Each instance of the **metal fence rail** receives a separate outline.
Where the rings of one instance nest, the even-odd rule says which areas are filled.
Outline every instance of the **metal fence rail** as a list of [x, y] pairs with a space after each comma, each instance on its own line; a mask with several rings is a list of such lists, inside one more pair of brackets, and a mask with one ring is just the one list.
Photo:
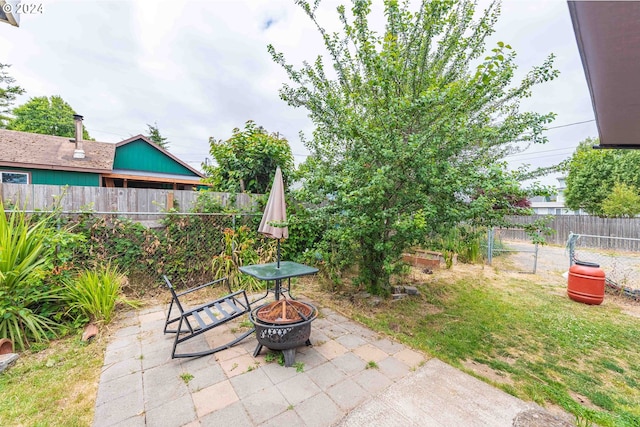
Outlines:
[[570, 233], [567, 243], [569, 251], [569, 262], [572, 266], [576, 260], [596, 263], [604, 270], [607, 286], [611, 289], [633, 298], [640, 299], [640, 253], [633, 251], [609, 250], [603, 248], [620, 247], [611, 241], [623, 241], [632, 248], [640, 245], [640, 239], [592, 235], [586, 235]]

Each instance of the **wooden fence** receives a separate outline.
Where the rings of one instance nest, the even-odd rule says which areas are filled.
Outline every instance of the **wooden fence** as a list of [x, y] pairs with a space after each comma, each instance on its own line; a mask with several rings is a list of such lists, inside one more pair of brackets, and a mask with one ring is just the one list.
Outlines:
[[[135, 188], [117, 188], [74, 186], [65, 186], [0, 183], [0, 198], [3, 202], [12, 204], [26, 210], [49, 210], [56, 205], [66, 212], [89, 210], [97, 212], [113, 212], [158, 213], [173, 208], [181, 212], [190, 212], [201, 192], [182, 190], [143, 189]], [[223, 206], [229, 206], [233, 200], [236, 208], [242, 211], [250, 211], [255, 207], [257, 196], [249, 194], [238, 194], [234, 196], [229, 193], [209, 193], [209, 196], [214, 198]]]
[[[585, 215], [554, 215], [548, 226], [556, 232], [546, 237], [547, 243], [565, 245], [570, 233], [583, 235], [615, 237], [623, 239], [606, 239], [606, 245], [598, 239], [592, 239], [594, 244], [589, 244], [590, 247], [597, 247], [609, 249], [618, 249], [634, 251], [640, 250], [638, 241], [624, 239], [640, 239], [640, 218], [603, 218]], [[518, 240], [531, 240], [523, 231], [502, 229], [500, 233], [502, 238]], [[546, 217], [542, 215], [516, 216], [508, 218], [515, 223], [529, 224], [538, 219]]]

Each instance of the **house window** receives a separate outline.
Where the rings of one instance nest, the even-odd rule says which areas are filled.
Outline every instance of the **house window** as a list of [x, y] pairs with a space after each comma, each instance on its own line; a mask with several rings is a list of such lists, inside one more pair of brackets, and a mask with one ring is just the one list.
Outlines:
[[13, 183], [24, 184], [29, 184], [29, 173], [10, 171], [0, 171], [0, 182], [4, 183], [8, 183], [15, 184]]

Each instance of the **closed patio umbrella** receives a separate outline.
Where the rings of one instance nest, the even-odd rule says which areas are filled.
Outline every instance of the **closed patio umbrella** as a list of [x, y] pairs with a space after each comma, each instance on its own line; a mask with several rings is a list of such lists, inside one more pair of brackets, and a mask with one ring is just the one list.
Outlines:
[[277, 246], [277, 268], [280, 268], [280, 239], [284, 238], [288, 238], [288, 228], [286, 224], [287, 219], [283, 180], [281, 168], [278, 166], [275, 173], [274, 181], [271, 188], [268, 200], [258, 231], [268, 237], [278, 239]]

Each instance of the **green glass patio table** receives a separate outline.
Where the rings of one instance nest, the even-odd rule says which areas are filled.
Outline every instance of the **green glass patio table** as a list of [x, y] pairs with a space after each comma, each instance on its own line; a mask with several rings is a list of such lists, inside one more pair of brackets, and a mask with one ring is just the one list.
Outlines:
[[[288, 293], [290, 297], [295, 299], [290, 292], [291, 285], [290, 281], [292, 277], [298, 277], [317, 273], [318, 269], [310, 266], [290, 261], [279, 261], [279, 268], [277, 262], [243, 266], [239, 267], [239, 271], [252, 276], [260, 280], [271, 281], [275, 281], [275, 287], [271, 290], [267, 285], [267, 292], [263, 298], [267, 296], [270, 291], [274, 292], [276, 302], [280, 299], [280, 295], [284, 292]], [[282, 288], [282, 281], [286, 279], [289, 282], [287, 288]]]

